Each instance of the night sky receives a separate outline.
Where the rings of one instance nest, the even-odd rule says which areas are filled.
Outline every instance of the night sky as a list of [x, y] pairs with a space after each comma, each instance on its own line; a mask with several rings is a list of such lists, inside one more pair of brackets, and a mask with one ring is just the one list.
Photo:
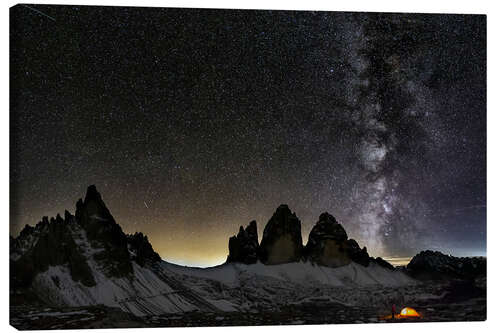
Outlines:
[[137, 231], [147, 234], [154, 248], [166, 261], [202, 266], [218, 264], [226, 260], [228, 238], [253, 219], [257, 220], [259, 235], [277, 207], [284, 202], [299, 215], [304, 240], [322, 212], [332, 213], [349, 233], [374, 256], [407, 257], [427, 248], [459, 255], [486, 255], [486, 17], [477, 15], [434, 15], [322, 12], [217, 10], [20, 5], [11, 8], [10, 39], [11, 194], [10, 233], [16, 236], [25, 224], [35, 225], [44, 215], [53, 216], [67, 209], [74, 213], [76, 199], [84, 196], [87, 186], [95, 183], [112, 214], [127, 234]]

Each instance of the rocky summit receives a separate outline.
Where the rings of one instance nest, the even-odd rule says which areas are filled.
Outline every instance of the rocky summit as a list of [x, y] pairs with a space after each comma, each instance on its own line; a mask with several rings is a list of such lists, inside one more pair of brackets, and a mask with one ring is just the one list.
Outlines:
[[425, 250], [414, 256], [407, 266], [407, 272], [412, 276], [416, 278], [423, 279], [441, 280], [444, 279], [475, 279], [482, 276], [486, 276], [486, 258], [482, 257], [456, 257], [444, 254], [438, 251]]
[[144, 235], [140, 232], [136, 232], [135, 234], [127, 236], [128, 247], [131, 258], [135, 260], [140, 266], [144, 266], [147, 263], [153, 263], [159, 261], [161, 261], [161, 257], [156, 253], [149, 242], [148, 237]]
[[310, 232], [308, 241], [305, 250], [305, 256], [311, 261], [325, 266], [334, 267], [338, 267], [346, 265], [351, 262], [348, 252], [344, 249], [344, 244], [347, 240], [347, 234], [343, 227], [339, 224], [333, 216], [326, 212], [320, 215], [319, 220]]
[[379, 257], [375, 258], [370, 257], [366, 247], [360, 248], [355, 239], [349, 239], [345, 230], [335, 217], [327, 212], [321, 214], [318, 221], [310, 232], [306, 246], [302, 246], [301, 223], [296, 214], [291, 211], [287, 205], [280, 205], [267, 224], [264, 230], [262, 241], [259, 246], [256, 221], [252, 221], [245, 230], [241, 225], [237, 235], [229, 238], [229, 253], [227, 263], [235, 262], [247, 264], [253, 264], [259, 261], [267, 265], [271, 265], [297, 262], [303, 260], [311, 263], [334, 268], [348, 265], [352, 261], [367, 268], [371, 263], [393, 271], [394, 267], [391, 264]]
[[358, 243], [353, 239], [348, 239], [344, 244], [344, 248], [347, 253], [349, 257], [352, 261], [357, 263], [366, 267], [369, 265], [370, 261], [370, 257], [368, 254], [366, 246], [361, 249]]
[[257, 262], [258, 258], [258, 253], [259, 247], [256, 221], [251, 221], [249, 225], [244, 229], [241, 225], [237, 236], [232, 236], [229, 240], [229, 254], [226, 262], [239, 262], [247, 264], [252, 264]]
[[106, 251], [101, 251], [97, 254], [93, 258], [102, 263], [102, 265], [107, 267], [111, 276], [120, 277], [132, 273], [132, 266], [129, 259], [128, 244], [126, 235], [115, 221], [105, 204], [95, 186], [92, 185], [88, 187], [84, 201], [80, 200], [77, 202], [75, 216], [77, 222], [81, 227], [85, 229], [88, 240], [96, 246], [104, 248]]
[[293, 214], [287, 205], [280, 205], [268, 222], [264, 230], [262, 239], [259, 250], [259, 257], [261, 261], [266, 264], [279, 264], [300, 261], [302, 256], [302, 244], [301, 223], [294, 212]]
[[58, 215], [54, 218], [43, 217], [42, 221], [38, 223], [35, 227], [27, 226], [25, 227], [18, 238], [11, 240], [11, 258], [10, 263], [11, 273], [10, 277], [11, 287], [15, 289], [28, 287], [32, 282], [33, 278], [40, 272], [46, 271], [50, 266], [67, 265], [72, 279], [76, 282], [80, 282], [86, 286], [95, 286], [95, 281], [87, 262], [78, 249], [77, 245], [72, 235], [69, 225], [74, 222], [74, 217], [67, 212], [65, 221]]
[[[34, 277], [39, 273], [47, 271], [48, 267], [61, 266], [68, 267], [72, 280], [88, 287], [95, 286], [95, 279], [85, 254], [88, 252], [93, 253], [91, 257], [103, 270], [107, 277], [125, 277], [133, 273], [132, 260], [143, 266], [146, 261], [150, 262], [161, 261], [160, 257], [152, 248], [146, 237], [141, 234], [127, 236], [116, 222], [104, 203], [97, 188], [93, 185], [88, 187], [84, 201], [80, 198], [76, 205], [75, 216], [65, 210], [64, 219], [58, 214], [55, 218], [43, 217], [41, 221], [34, 227], [27, 225], [17, 238], [11, 238], [10, 250], [11, 284], [14, 288], [25, 288], [31, 285]], [[88, 246], [88, 250], [82, 249]]]

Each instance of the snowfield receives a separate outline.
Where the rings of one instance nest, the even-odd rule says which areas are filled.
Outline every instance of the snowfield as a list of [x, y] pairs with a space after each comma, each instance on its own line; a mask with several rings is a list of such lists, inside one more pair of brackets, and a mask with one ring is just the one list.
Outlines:
[[242, 274], [253, 275], [257, 278], [262, 279], [270, 278], [303, 285], [324, 285], [342, 287], [354, 287], [378, 285], [383, 286], [403, 286], [416, 283], [417, 282], [400, 271], [393, 271], [372, 263], [367, 267], [354, 263], [338, 268], [331, 268], [312, 264], [308, 262], [301, 262], [276, 265], [266, 265], [259, 263], [249, 265], [233, 263], [209, 268], [192, 268], [163, 262], [163, 269], [180, 274], [209, 279], [221, 282], [230, 287], [236, 287], [241, 285], [240, 278]]
[[361, 306], [376, 299], [376, 303], [387, 305], [396, 299], [408, 298], [417, 282], [401, 272], [387, 269], [373, 263], [366, 267], [354, 263], [338, 268], [332, 268], [315, 265], [307, 262], [301, 262], [276, 265], [265, 265], [258, 263], [251, 265], [232, 263], [209, 268], [194, 268], [175, 265], [164, 261], [161, 265], [162, 270], [181, 276], [183, 283], [203, 297], [212, 299], [216, 297], [220, 300], [225, 300], [234, 304], [234, 307], [240, 311], [259, 311], [263, 309], [312, 302], [319, 303], [336, 303], [348, 306]]
[[[354, 263], [338, 268], [329, 268], [302, 262], [277, 265], [264, 265], [260, 263], [249, 265], [232, 263], [209, 268], [195, 268], [180, 266], [163, 261], [150, 267], [142, 267], [133, 262], [134, 276], [121, 278], [107, 278], [91, 255], [96, 249], [83, 249], [97, 284], [92, 287], [87, 287], [80, 283], [72, 280], [69, 269], [63, 266], [51, 267], [46, 271], [37, 275], [32, 286], [39, 296], [56, 306], [69, 306], [74, 307], [96, 305], [115, 307], [138, 316], [146, 316], [188, 312], [196, 310], [214, 312], [250, 311], [271, 306], [316, 301], [335, 302], [347, 305], [361, 304], [369, 297], [373, 297], [374, 289], [395, 288], [413, 285], [417, 282], [399, 271], [392, 271], [375, 264], [365, 267]], [[84, 247], [89, 243], [82, 239], [79, 245]], [[74, 230], [81, 237], [86, 237], [81, 232]]]

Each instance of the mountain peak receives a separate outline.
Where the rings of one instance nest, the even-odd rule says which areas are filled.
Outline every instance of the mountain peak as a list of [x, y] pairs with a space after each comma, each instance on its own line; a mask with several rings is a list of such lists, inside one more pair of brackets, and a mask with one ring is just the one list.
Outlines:
[[296, 215], [294, 211], [293, 213], [287, 204], [282, 204], [278, 206], [273, 216], [286, 216], [290, 215], [291, 216], [296, 217]]
[[86, 203], [91, 200], [102, 201], [101, 195], [100, 194], [97, 190], [96, 186], [95, 185], [91, 185], [89, 186], [88, 186], [84, 202]]
[[256, 221], [251, 221], [248, 226], [244, 230], [243, 226], [240, 226], [239, 231], [237, 235], [230, 238], [228, 246], [229, 248], [229, 254], [226, 262], [240, 262], [248, 264], [255, 263], [258, 258], [258, 247], [259, 249]]
[[486, 261], [484, 258], [476, 257], [456, 257], [442, 253], [438, 251], [427, 250], [421, 252], [414, 256], [408, 264], [407, 267], [408, 272], [414, 277], [422, 279], [464, 278], [470, 279], [486, 273]]
[[319, 221], [322, 221], [334, 223], [338, 223], [334, 216], [328, 213], [329, 212], [323, 212], [319, 217]]
[[277, 264], [300, 261], [302, 255], [302, 246], [301, 221], [297, 218], [296, 214], [291, 212], [287, 204], [282, 204], [277, 209], [264, 228], [263, 237], [260, 246], [260, 257], [261, 261], [267, 264]]
[[113, 216], [111, 215], [95, 185], [90, 185], [87, 189], [86, 195], [84, 200], [79, 199], [76, 205], [76, 209], [75, 216], [77, 220], [81, 225], [85, 225], [91, 222], [91, 220], [95, 220], [103, 222], [107, 221], [111, 223], [115, 223]]
[[[103, 201], [95, 185], [90, 185], [83, 201], [80, 197], [76, 204], [76, 211], [74, 216], [65, 209], [63, 217], [59, 214], [49, 219], [46, 215], [35, 227], [27, 225], [13, 242], [12, 250], [15, 268], [20, 272], [22, 276], [14, 276], [15, 286], [24, 286], [30, 283], [35, 275], [46, 270], [50, 266], [69, 265], [70, 272], [74, 281], [81, 281], [87, 286], [95, 285], [95, 281], [86, 262], [90, 258], [81, 247], [91, 247], [95, 249], [91, 259], [99, 263], [107, 277], [123, 277], [133, 273], [132, 259], [142, 267], [147, 263], [153, 263], [161, 260], [160, 256], [154, 251], [147, 237], [141, 233], [127, 236], [116, 222]], [[80, 231], [85, 232], [83, 237]]]
[[311, 230], [305, 249], [306, 256], [312, 261], [330, 267], [339, 267], [349, 264], [352, 260], [346, 250], [345, 252], [345, 243], [348, 239], [345, 229], [336, 220], [332, 215], [327, 212], [323, 212], [320, 216], [318, 221]]

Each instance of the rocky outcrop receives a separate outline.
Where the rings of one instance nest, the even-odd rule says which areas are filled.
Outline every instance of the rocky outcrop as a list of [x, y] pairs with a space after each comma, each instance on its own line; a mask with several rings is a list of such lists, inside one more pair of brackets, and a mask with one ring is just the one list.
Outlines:
[[301, 223], [294, 212], [293, 214], [287, 205], [280, 205], [266, 225], [263, 234], [262, 240], [259, 249], [259, 259], [266, 264], [280, 264], [299, 261], [302, 256], [302, 246]]
[[438, 251], [431, 251], [427, 250], [421, 252], [412, 258], [406, 268], [408, 273], [412, 276], [419, 279], [430, 279], [437, 280], [454, 278], [455, 279], [459, 279], [472, 280], [486, 275], [486, 258], [482, 257], [455, 257], [450, 255], [446, 255]]
[[140, 232], [136, 232], [135, 234], [127, 236], [127, 239], [129, 251], [132, 260], [135, 260], [140, 266], [144, 266], [147, 263], [152, 263], [161, 261], [161, 257], [155, 252], [149, 242], [148, 237], [144, 235]]
[[[162, 260], [153, 249], [146, 236], [140, 233], [129, 236], [125, 235], [121, 228], [116, 222], [104, 203], [96, 187], [92, 185], [88, 189], [84, 200], [79, 199], [76, 206], [75, 216], [65, 210], [64, 220], [59, 214], [54, 218], [43, 217], [41, 221], [34, 227], [27, 225], [17, 238], [10, 238], [10, 249], [11, 285], [15, 288], [24, 288], [29, 286], [36, 274], [46, 271], [50, 266], [64, 266], [68, 267], [73, 280], [81, 283], [85, 286], [95, 286], [95, 280], [88, 263], [89, 258], [94, 260], [108, 277], [125, 277], [133, 272], [132, 260], [136, 261], [141, 267], [148, 263]], [[92, 248], [91, 257], [86, 253], [81, 246]]]
[[258, 253], [259, 247], [257, 229], [256, 221], [251, 221], [249, 225], [244, 229], [241, 225], [237, 235], [230, 238], [228, 246], [229, 248], [229, 254], [226, 262], [238, 262], [248, 264], [252, 264], [257, 262], [258, 258]]
[[129, 257], [126, 235], [115, 221], [105, 204], [95, 186], [92, 185], [88, 187], [86, 195], [83, 201], [81, 199], [77, 202], [75, 215], [76, 221], [86, 231], [86, 235], [89, 241], [96, 247], [103, 247], [106, 251], [100, 251], [94, 254], [94, 259], [102, 264], [103, 266], [108, 268], [108, 276], [113, 277], [122, 277], [132, 273], [132, 266]]
[[387, 269], [391, 270], [395, 270], [395, 267], [391, 264], [382, 258], [380, 257], [378, 257], [374, 259], [372, 258], [370, 258], [374, 263], [379, 265]]
[[[81, 283], [86, 286], [94, 286], [95, 282], [94, 278], [85, 258], [81, 253], [72, 236], [72, 234], [67, 222], [58, 215], [55, 219], [51, 217], [50, 222], [46, 217], [34, 227], [25, 227], [18, 238], [13, 241], [18, 243], [13, 245], [16, 249], [15, 253], [21, 257], [16, 260], [10, 260], [11, 272], [11, 284], [13, 288], [21, 288], [28, 287], [37, 273], [45, 271], [51, 266], [66, 265], [69, 269], [72, 279]], [[24, 248], [20, 247], [28, 246]]]
[[366, 267], [369, 265], [370, 261], [370, 257], [368, 254], [366, 246], [361, 249], [357, 242], [353, 239], [348, 239], [344, 244], [344, 248], [347, 253], [347, 254], [352, 261]]
[[326, 212], [320, 215], [319, 220], [310, 232], [309, 239], [304, 251], [305, 258], [310, 261], [324, 266], [333, 267], [341, 267], [353, 262], [361, 265], [367, 267], [372, 263], [378, 265], [387, 269], [394, 270], [392, 265], [380, 257], [374, 258], [369, 256], [366, 247], [360, 248], [359, 244], [353, 239], [349, 239], [345, 230], [337, 221], [333, 216]]
[[308, 242], [305, 247], [304, 254], [305, 258], [311, 262], [330, 267], [339, 267], [344, 266], [352, 262], [368, 267], [370, 262], [377, 264], [389, 269], [393, 269], [392, 265], [381, 258], [371, 258], [368, 253], [366, 247], [361, 248], [354, 239], [349, 239], [345, 230], [332, 215], [326, 212], [320, 215], [319, 220], [310, 232]]
[[349, 254], [344, 247], [344, 244], [347, 240], [347, 235], [344, 229], [336, 220], [333, 216], [326, 212], [321, 214], [318, 221], [309, 234], [308, 242], [305, 248], [305, 255], [308, 260], [321, 265], [331, 267], [337, 267], [344, 266], [350, 263], [351, 261]]
[[301, 223], [296, 214], [291, 211], [287, 205], [280, 205], [266, 225], [260, 246], [258, 240], [256, 221], [252, 221], [245, 230], [241, 225], [237, 235], [229, 238], [229, 254], [226, 263], [236, 262], [248, 264], [252, 264], [259, 260], [263, 263], [270, 265], [294, 262], [305, 260], [324, 266], [333, 267], [341, 267], [353, 262], [367, 267], [371, 263], [391, 270], [395, 269], [391, 264], [379, 257], [375, 258], [370, 257], [365, 246], [361, 249], [355, 239], [349, 239], [345, 230], [335, 217], [327, 212], [321, 214], [318, 221], [310, 232], [306, 246], [302, 245]]

